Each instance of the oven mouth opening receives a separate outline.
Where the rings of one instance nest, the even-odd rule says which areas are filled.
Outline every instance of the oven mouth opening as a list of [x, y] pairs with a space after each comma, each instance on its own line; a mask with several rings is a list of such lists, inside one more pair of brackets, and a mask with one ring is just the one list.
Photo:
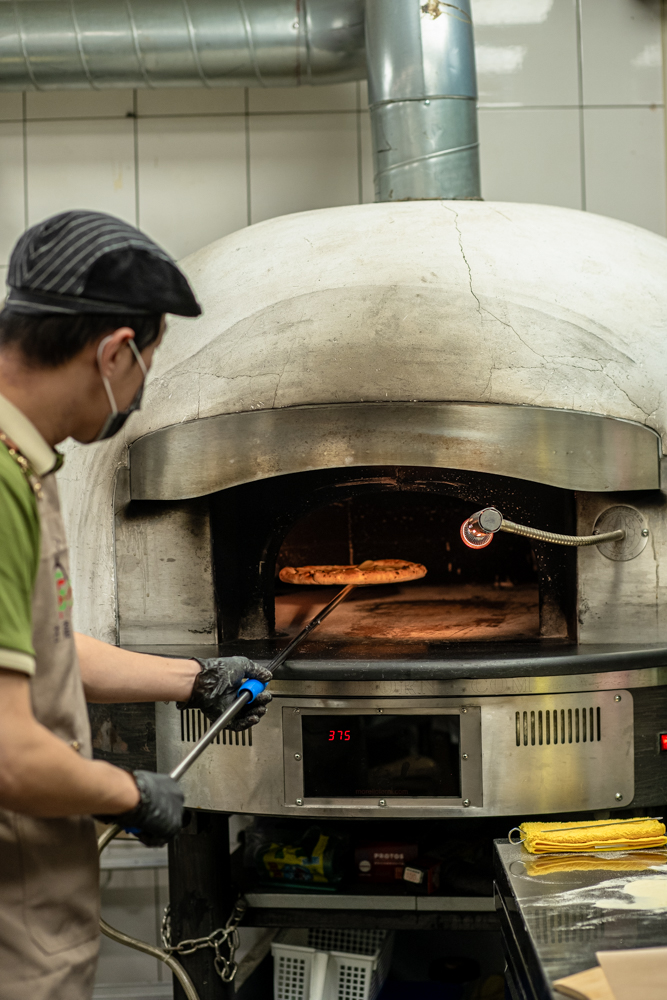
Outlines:
[[[460, 539], [460, 518], [468, 513], [469, 505], [454, 498], [426, 492], [379, 491], [352, 497], [315, 510], [297, 522], [284, 539], [276, 560], [276, 577], [282, 566], [329, 563], [359, 563], [366, 559], [401, 558], [426, 565], [428, 572], [422, 580], [358, 588], [318, 628], [318, 640], [349, 643], [382, 640], [404, 642], [445, 642], [537, 640], [540, 636], [538, 571], [530, 545], [525, 539], [510, 539], [495, 551], [469, 552]], [[283, 584], [275, 579], [275, 628], [291, 638], [333, 597], [339, 588]]]
[[569, 640], [573, 633], [572, 609], [576, 561], [572, 553], [512, 535], [498, 536], [495, 545], [481, 551], [467, 549], [460, 537], [460, 524], [482, 505], [501, 505], [516, 518], [566, 532], [573, 525], [573, 495], [567, 491], [504, 477], [443, 469], [369, 467], [320, 471], [279, 477], [222, 491], [212, 498], [211, 519], [221, 640], [291, 639], [341, 588], [281, 583], [278, 574], [283, 566], [356, 564], [368, 559], [398, 558], [425, 564], [428, 571], [423, 580], [357, 588], [318, 628], [296, 656], [327, 656], [394, 658], [398, 648], [415, 657], [440, 644], [534, 643], [544, 639]]

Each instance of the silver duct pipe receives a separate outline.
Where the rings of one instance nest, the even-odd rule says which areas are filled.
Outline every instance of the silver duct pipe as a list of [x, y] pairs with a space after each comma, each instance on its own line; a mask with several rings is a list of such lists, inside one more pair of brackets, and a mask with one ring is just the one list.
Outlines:
[[365, 78], [363, 0], [0, 0], [0, 90], [92, 89], [158, 87], [278, 86], [334, 83]]
[[470, 0], [366, 0], [366, 49], [375, 170], [376, 201], [449, 198], [454, 199], [480, 198], [480, 186], [476, 102], [477, 90]]
[[277, 86], [332, 83], [364, 78], [368, 71], [377, 201], [441, 198], [477, 198], [480, 194], [476, 108], [476, 81], [470, 0], [312, 0], [0, 0], [0, 90], [163, 87]]

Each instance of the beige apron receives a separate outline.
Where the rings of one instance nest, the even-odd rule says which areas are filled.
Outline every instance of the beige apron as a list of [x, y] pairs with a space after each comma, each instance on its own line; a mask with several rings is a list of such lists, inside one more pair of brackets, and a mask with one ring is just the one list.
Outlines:
[[[99, 879], [94, 827], [91, 817], [39, 819], [0, 809], [0, 1000], [87, 1000], [92, 993], [99, 941]], [[38, 502], [41, 525], [41, 556], [33, 599], [33, 640], [36, 656], [36, 672], [31, 681], [32, 707], [37, 720], [87, 758], [92, 756], [88, 718], [72, 630], [68, 553], [55, 476], [51, 474], [42, 480], [42, 496]]]

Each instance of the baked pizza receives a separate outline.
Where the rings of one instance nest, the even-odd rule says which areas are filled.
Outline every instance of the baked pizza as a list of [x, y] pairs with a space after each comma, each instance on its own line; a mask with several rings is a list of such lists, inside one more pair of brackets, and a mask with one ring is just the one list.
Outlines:
[[386, 559], [384, 560], [367, 560], [357, 565], [309, 565], [297, 567], [284, 567], [280, 570], [279, 577], [281, 581], [292, 584], [331, 585], [364, 585], [398, 583], [422, 578], [428, 572], [424, 565], [399, 559]]

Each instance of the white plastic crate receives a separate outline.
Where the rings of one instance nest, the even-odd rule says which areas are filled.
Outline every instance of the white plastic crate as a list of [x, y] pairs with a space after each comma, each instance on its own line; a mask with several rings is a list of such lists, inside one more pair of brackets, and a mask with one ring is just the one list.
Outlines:
[[274, 1000], [376, 1000], [389, 971], [393, 946], [393, 933], [381, 930], [305, 928], [281, 931], [272, 944], [274, 963]]

